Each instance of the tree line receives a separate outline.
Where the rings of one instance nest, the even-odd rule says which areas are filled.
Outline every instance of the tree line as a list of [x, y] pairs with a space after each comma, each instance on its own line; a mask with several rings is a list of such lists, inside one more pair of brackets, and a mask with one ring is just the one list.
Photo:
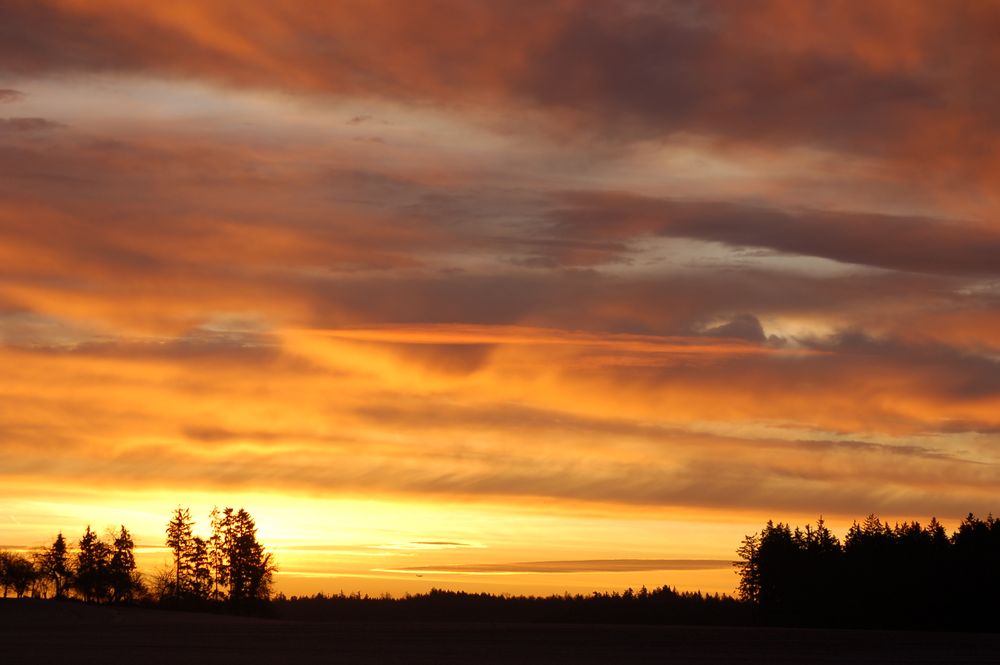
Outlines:
[[668, 587], [648, 590], [541, 597], [476, 594], [438, 590], [401, 598], [346, 595], [276, 598], [274, 615], [290, 619], [339, 620], [467, 620], [498, 621], [749, 625], [998, 631], [1000, 620], [1000, 520], [991, 515], [982, 520], [970, 513], [950, 535], [934, 517], [925, 525], [913, 520], [890, 524], [873, 515], [853, 524], [842, 541], [821, 520], [801, 528], [770, 520], [759, 533], [746, 536], [737, 550], [738, 587], [735, 596], [680, 592]]
[[146, 577], [136, 571], [133, 537], [124, 526], [101, 537], [89, 528], [72, 548], [60, 532], [51, 545], [31, 553], [0, 552], [0, 583], [4, 594], [64, 597], [72, 596], [91, 603], [142, 602], [162, 606], [207, 609], [220, 606], [267, 613], [288, 619], [558, 621], [625, 623], [666, 623], [981, 630], [996, 631], [1000, 623], [1000, 519], [968, 515], [950, 535], [937, 520], [888, 523], [873, 515], [852, 525], [842, 542], [822, 521], [801, 528], [770, 520], [760, 532], [746, 536], [737, 550], [738, 589], [735, 596], [680, 592], [671, 588], [573, 596], [527, 597], [440, 591], [400, 598], [351, 595], [270, 598], [274, 568], [273, 556], [258, 542], [254, 519], [243, 509], [212, 510], [207, 537], [196, 535], [190, 509], [176, 508], [165, 528], [172, 566]]
[[1000, 591], [1000, 521], [991, 515], [982, 520], [970, 513], [950, 536], [934, 517], [925, 526], [916, 521], [888, 524], [872, 514], [860, 523], [854, 522], [842, 543], [821, 520], [803, 529], [769, 521], [760, 532], [746, 537], [738, 550], [739, 597], [756, 609], [760, 621], [767, 624], [843, 627], [930, 628], [996, 631], [1000, 614], [996, 600]]
[[280, 593], [272, 602], [272, 615], [285, 620], [307, 621], [476, 621], [515, 623], [677, 624], [682, 625], [747, 625], [753, 621], [752, 606], [729, 595], [680, 591], [664, 586], [650, 590], [644, 587], [637, 591], [630, 588], [623, 592], [595, 592], [589, 595], [571, 594], [544, 596], [516, 596], [433, 589], [428, 593], [394, 597], [387, 595], [374, 597], [358, 594], [317, 595], [286, 598]]
[[60, 532], [51, 545], [32, 552], [30, 556], [19, 552], [0, 551], [0, 583], [5, 599], [11, 591], [19, 598], [29, 594], [36, 597], [46, 597], [51, 592], [55, 598], [65, 598], [74, 595], [88, 603], [132, 602], [145, 593], [142, 577], [136, 568], [133, 538], [123, 525], [118, 532], [111, 531], [104, 539], [88, 527], [73, 551]]
[[88, 603], [148, 603], [174, 606], [228, 602], [231, 606], [242, 607], [270, 599], [275, 566], [273, 557], [258, 540], [255, 522], [245, 509], [214, 509], [210, 515], [211, 534], [206, 538], [194, 535], [194, 523], [189, 509], [177, 507], [166, 526], [166, 544], [172, 555], [173, 566], [146, 577], [137, 570], [132, 534], [124, 526], [101, 537], [88, 526], [73, 548], [60, 531], [51, 544], [28, 553], [0, 551], [0, 584], [4, 595], [64, 598], [73, 597]]

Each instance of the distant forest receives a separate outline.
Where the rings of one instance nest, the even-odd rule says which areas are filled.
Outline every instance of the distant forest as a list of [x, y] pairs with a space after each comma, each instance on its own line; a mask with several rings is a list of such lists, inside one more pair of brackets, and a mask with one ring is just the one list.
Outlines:
[[211, 532], [207, 538], [194, 535], [190, 510], [177, 507], [166, 526], [166, 543], [172, 553], [172, 566], [146, 576], [136, 570], [131, 536], [125, 526], [101, 538], [88, 527], [72, 550], [60, 532], [51, 545], [27, 554], [0, 551], [0, 581], [4, 596], [74, 599], [90, 603], [119, 603], [168, 608], [251, 613], [293, 620], [383, 620], [632, 623], [934, 629], [997, 631], [1000, 626], [997, 600], [1000, 589], [1000, 520], [968, 515], [950, 536], [935, 518], [924, 526], [917, 522], [887, 523], [872, 515], [851, 527], [842, 543], [821, 520], [801, 528], [769, 521], [760, 532], [745, 537], [738, 549], [736, 596], [677, 591], [669, 586], [648, 590], [541, 597], [480, 594], [439, 590], [404, 597], [348, 595], [272, 596], [272, 574], [277, 570], [272, 556], [257, 540], [254, 520], [244, 509], [213, 510], [209, 517]]

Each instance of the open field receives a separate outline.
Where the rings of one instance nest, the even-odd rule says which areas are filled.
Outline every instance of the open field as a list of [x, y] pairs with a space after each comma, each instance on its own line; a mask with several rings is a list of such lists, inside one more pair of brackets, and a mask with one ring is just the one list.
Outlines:
[[1000, 663], [1000, 635], [974, 634], [705, 627], [459, 623], [302, 623], [124, 608], [87, 607], [77, 603], [0, 600], [0, 649], [5, 663], [107, 663], [123, 658], [140, 665], [210, 662], [241, 664], [301, 662], [346, 663], [854, 663]]

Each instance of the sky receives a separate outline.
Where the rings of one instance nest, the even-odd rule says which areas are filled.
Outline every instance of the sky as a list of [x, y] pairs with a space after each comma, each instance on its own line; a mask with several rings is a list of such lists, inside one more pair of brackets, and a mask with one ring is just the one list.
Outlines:
[[871, 512], [890, 520], [937, 517], [952, 529], [966, 513], [997, 511], [1000, 485], [1000, 109], [1000, 5], [991, 2], [762, 0], [757, 2], [381, 0], [246, 2], [242, 0], [0, 0], [0, 547], [26, 548], [122, 523], [134, 531], [147, 572], [165, 564], [164, 528], [172, 508], [190, 505], [203, 533], [211, 506], [244, 506], [257, 520], [260, 540], [276, 553], [280, 591], [402, 593], [438, 588], [553, 594], [660, 585], [733, 593], [735, 549], [768, 519], [804, 524], [821, 516], [839, 533]]

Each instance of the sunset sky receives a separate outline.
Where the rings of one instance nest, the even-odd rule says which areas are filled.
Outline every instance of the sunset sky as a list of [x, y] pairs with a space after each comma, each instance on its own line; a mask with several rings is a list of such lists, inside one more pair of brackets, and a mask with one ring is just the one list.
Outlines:
[[164, 563], [164, 528], [173, 507], [190, 506], [203, 533], [212, 505], [243, 506], [257, 518], [260, 540], [277, 553], [279, 591], [397, 593], [438, 587], [542, 593], [661, 585], [733, 592], [735, 548], [769, 518], [803, 524], [823, 515], [838, 534], [872, 511], [890, 520], [936, 516], [952, 529], [965, 513], [1000, 511], [1000, 3], [954, 1], [737, 1], [211, 0], [0, 0], [0, 547], [27, 548], [122, 523], [134, 531], [147, 572]]

